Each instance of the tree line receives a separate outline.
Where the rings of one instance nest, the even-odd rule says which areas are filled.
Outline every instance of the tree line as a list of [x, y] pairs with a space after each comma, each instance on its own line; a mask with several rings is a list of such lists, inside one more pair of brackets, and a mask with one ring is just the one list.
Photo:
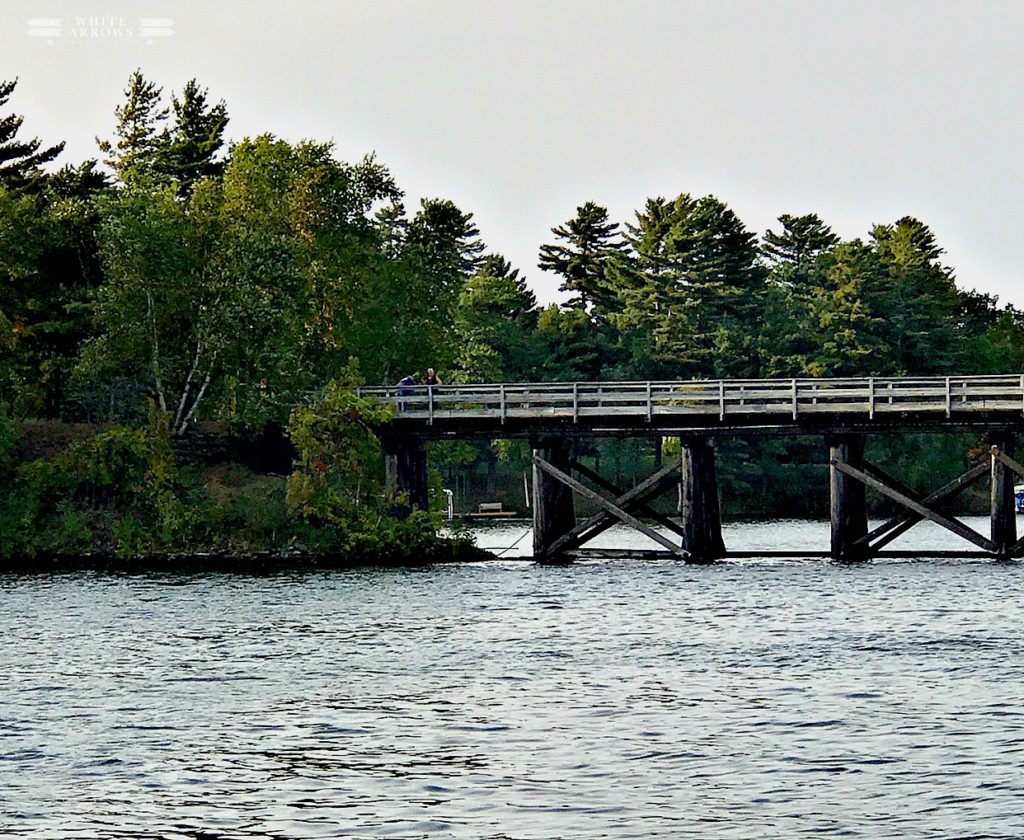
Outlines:
[[[301, 396], [354, 369], [365, 382], [388, 382], [428, 365], [447, 371], [452, 381], [808, 376], [1006, 372], [1024, 368], [1021, 313], [988, 295], [959, 288], [931, 229], [910, 216], [873, 227], [865, 238], [843, 241], [817, 214], [780, 215], [777, 227], [758, 236], [715, 196], [652, 197], [624, 224], [611, 220], [605, 208], [589, 200], [539, 248], [538, 267], [558, 277], [567, 302], [540, 308], [519, 270], [485, 248], [471, 214], [445, 199], [424, 199], [412, 213], [388, 169], [371, 155], [351, 164], [337, 160], [330, 143], [285, 141], [269, 133], [226, 144], [229, 108], [192, 79], [170, 96], [136, 70], [116, 108], [112, 137], [97, 142], [103, 158], [47, 170], [64, 147], [19, 139], [23, 116], [0, 116], [0, 354], [0, 399], [22, 415], [93, 419], [130, 414], [152, 398], [179, 434], [196, 418], [219, 419], [245, 429], [283, 418]], [[5, 108], [17, 83], [0, 84], [0, 108]]]
[[[170, 93], [137, 70], [129, 78], [95, 159], [62, 164], [63, 146], [26, 138], [25, 118], [14, 111], [16, 79], [0, 87], [0, 416], [144, 427], [157, 417], [172, 438], [184, 436], [197, 421], [216, 421], [235, 434], [256, 434], [270, 423], [284, 424], [331, 383], [387, 383], [434, 366], [449, 382], [988, 373], [1024, 371], [1024, 315], [990, 295], [960, 288], [931, 229], [911, 216], [876, 225], [862, 238], [843, 240], [818, 214], [780, 215], [777, 224], [759, 236], [716, 196], [652, 196], [627, 220], [613, 220], [604, 206], [587, 200], [538, 247], [538, 268], [557, 277], [566, 302], [540, 307], [520, 268], [486, 247], [471, 213], [445, 198], [425, 198], [412, 207], [387, 167], [371, 154], [353, 163], [339, 160], [330, 142], [288, 141], [269, 133], [228, 142], [229, 109], [194, 78]], [[505, 464], [511, 477], [519, 467], [515, 444], [440, 445], [435, 460], [451, 479], [454, 470]], [[774, 450], [759, 461], [737, 443], [739, 455], [724, 464], [728, 487], [759, 486], [764, 497], [787, 453]], [[627, 444], [608, 443], [594, 453], [636, 464]], [[963, 459], [966, 447], [956, 443], [941, 457]], [[317, 473], [311, 455], [305, 488]]]

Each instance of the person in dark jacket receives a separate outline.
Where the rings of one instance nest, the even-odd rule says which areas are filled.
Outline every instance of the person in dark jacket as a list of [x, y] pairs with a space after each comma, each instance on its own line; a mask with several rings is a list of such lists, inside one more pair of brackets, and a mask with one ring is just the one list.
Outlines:
[[423, 384], [430, 386], [438, 386], [444, 384], [437, 375], [435, 370], [432, 368], [428, 368], [426, 376], [423, 381]]
[[[399, 397], [407, 397], [413, 394], [413, 389], [411, 386], [416, 386], [416, 379], [411, 375], [406, 375], [399, 380], [397, 393]], [[398, 411], [405, 411], [407, 407], [407, 403], [399, 399], [398, 406]]]

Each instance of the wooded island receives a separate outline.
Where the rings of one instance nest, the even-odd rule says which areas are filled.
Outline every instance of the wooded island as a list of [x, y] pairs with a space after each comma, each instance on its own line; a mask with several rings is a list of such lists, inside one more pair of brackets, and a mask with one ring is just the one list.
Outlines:
[[[401, 521], [387, 514], [396, 500], [385, 491], [383, 457], [372, 428], [393, 410], [355, 393], [360, 384], [391, 384], [435, 367], [448, 384], [1010, 373], [1024, 371], [1024, 315], [991, 296], [959, 287], [930, 228], [910, 216], [875, 226], [864, 238], [844, 241], [816, 214], [780, 215], [777, 226], [758, 237], [716, 196], [651, 197], [629, 220], [614, 221], [603, 206], [588, 200], [539, 247], [539, 269], [559, 276], [566, 303], [541, 307], [518, 269], [486, 247], [470, 213], [446, 199], [424, 199], [412, 210], [388, 169], [371, 155], [351, 164], [337, 159], [330, 142], [288, 142], [270, 133], [226, 143], [229, 109], [193, 79], [170, 95], [136, 70], [129, 80], [97, 160], [62, 164], [62, 147], [28, 139], [16, 107], [16, 81], [0, 86], [0, 556], [270, 551], [342, 552], [375, 560], [455, 556], [425, 512]], [[740, 436], [720, 446], [718, 479], [726, 515], [809, 515], [822, 513], [820, 440], [780, 439], [750, 449]], [[522, 440], [432, 443], [432, 488], [461, 487], [461, 503], [490, 497], [519, 502], [530, 450]], [[962, 472], [986, 446], [977, 435], [962, 432], [917, 446], [913, 437], [874, 440], [874, 461], [898, 463], [908, 485], [922, 489], [935, 474]], [[662, 457], [661, 442], [605, 440], [581, 443], [576, 457], [601, 461], [623, 487]]]

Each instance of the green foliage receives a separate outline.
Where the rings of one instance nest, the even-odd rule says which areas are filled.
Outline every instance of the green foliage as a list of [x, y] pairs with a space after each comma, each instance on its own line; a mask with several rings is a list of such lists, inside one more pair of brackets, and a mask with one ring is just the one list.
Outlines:
[[5, 404], [0, 403], [0, 489], [5, 479], [12, 469], [14, 461], [14, 450], [20, 436], [19, 431]]
[[[19, 140], [17, 136], [22, 126], [24, 117], [14, 114], [0, 115], [0, 185], [13, 191], [34, 190], [45, 180], [40, 167], [56, 158], [64, 149], [64, 142], [41, 150], [39, 139]], [[11, 81], [0, 81], [0, 109], [5, 106], [16, 87], [18, 79]]]
[[103, 162], [112, 169], [120, 181], [126, 184], [136, 177], [151, 179], [155, 173], [157, 156], [164, 139], [164, 125], [170, 110], [161, 102], [163, 92], [161, 87], [143, 77], [141, 71], [137, 69], [131, 75], [124, 91], [124, 101], [114, 109], [117, 121], [114, 140], [97, 141], [101, 151], [108, 156]]
[[488, 255], [479, 271], [467, 280], [459, 296], [455, 310], [455, 325], [460, 341], [453, 381], [474, 382], [513, 381], [528, 378], [536, 366], [537, 343], [531, 339], [537, 322], [536, 300], [517, 271], [499, 255]]
[[11, 489], [0, 510], [0, 521], [5, 522], [4, 556], [42, 552], [77, 553], [112, 550], [123, 556], [188, 546], [195, 534], [200, 507], [179, 477], [165, 422], [156, 417], [146, 429], [112, 427], [75, 443], [52, 458], [42, 458], [20, 465], [9, 485]]
[[751, 326], [760, 307], [765, 271], [758, 259], [756, 239], [726, 205], [713, 196], [696, 199], [685, 193], [675, 199], [653, 198], [636, 215], [636, 225], [627, 225], [632, 261], [619, 272], [618, 288], [623, 306], [613, 320], [638, 363], [648, 360], [656, 375], [674, 378], [707, 375], [747, 375], [755, 342]]
[[248, 552], [288, 548], [306, 536], [298, 521], [290, 514], [286, 504], [286, 479], [275, 476], [256, 476], [240, 466], [229, 465], [203, 470], [192, 468], [187, 471], [185, 480], [194, 487], [201, 488], [206, 501], [202, 516], [201, 527], [205, 544], [214, 549], [231, 551]]
[[566, 306], [593, 313], [598, 320], [603, 320], [610, 312], [618, 310], [620, 306], [613, 279], [613, 274], [625, 251], [625, 244], [619, 231], [619, 223], [610, 222], [607, 209], [593, 202], [587, 202], [577, 208], [577, 215], [564, 225], [552, 228], [552, 232], [560, 244], [545, 244], [540, 247], [539, 268], [553, 272], [564, 278], [559, 290], [573, 294]]
[[383, 463], [379, 443], [373, 433], [373, 425], [389, 417], [391, 409], [358, 396], [350, 385], [332, 381], [312, 402], [294, 408], [287, 431], [299, 454], [295, 470], [288, 480], [287, 501], [289, 509], [315, 525], [330, 526], [339, 536], [361, 530], [368, 518], [379, 517], [383, 504]]
[[157, 168], [179, 184], [179, 190], [182, 195], [187, 195], [197, 181], [205, 177], [217, 176], [223, 170], [223, 164], [215, 159], [223, 144], [223, 136], [228, 120], [226, 103], [222, 100], [215, 104], [208, 104], [206, 89], [200, 88], [196, 79], [186, 82], [180, 98], [176, 95], [172, 96], [172, 125], [161, 141], [157, 154]]

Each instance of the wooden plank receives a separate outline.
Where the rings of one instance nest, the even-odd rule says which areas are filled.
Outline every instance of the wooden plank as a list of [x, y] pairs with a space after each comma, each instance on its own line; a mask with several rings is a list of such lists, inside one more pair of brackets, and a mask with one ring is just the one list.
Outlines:
[[955, 519], [944, 515], [925, 506], [919, 502], [904, 495], [864, 472], [841, 462], [833, 459], [832, 464], [836, 469], [854, 478], [869, 487], [928, 519], [946, 528], [966, 540], [987, 551], [993, 551], [995, 547], [991, 541], [972, 529]]
[[569, 487], [585, 498], [614, 515], [622, 521], [684, 559], [688, 557], [688, 552], [673, 543], [668, 539], [604, 497], [584, 485], [569, 475], [548, 463], [538, 456], [534, 454], [534, 462], [539, 468]]

